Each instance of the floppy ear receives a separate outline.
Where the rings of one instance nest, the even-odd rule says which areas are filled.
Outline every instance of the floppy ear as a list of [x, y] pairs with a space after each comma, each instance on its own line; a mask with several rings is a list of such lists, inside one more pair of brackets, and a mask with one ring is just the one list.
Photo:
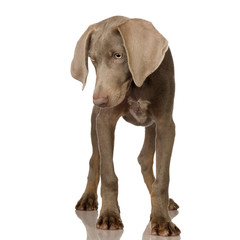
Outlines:
[[83, 89], [84, 89], [86, 83], [86, 79], [88, 74], [88, 51], [90, 40], [91, 34], [93, 30], [92, 25], [84, 32], [84, 33], [81, 37], [77, 43], [74, 54], [74, 57], [71, 64], [71, 73], [72, 77], [82, 82], [83, 84], [82, 90]]
[[129, 68], [135, 83], [138, 87], [142, 86], [146, 78], [157, 69], [160, 65], [163, 59], [168, 48], [168, 42], [154, 27], [150, 22], [140, 19], [130, 19], [117, 27], [122, 37], [127, 54]]

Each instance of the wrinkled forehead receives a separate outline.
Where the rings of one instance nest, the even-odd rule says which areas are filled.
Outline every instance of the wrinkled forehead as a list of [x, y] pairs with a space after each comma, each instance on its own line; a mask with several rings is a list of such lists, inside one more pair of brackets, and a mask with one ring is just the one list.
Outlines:
[[95, 30], [92, 34], [90, 41], [89, 54], [92, 55], [98, 54], [102, 54], [106, 52], [113, 51], [125, 51], [123, 41], [121, 36], [117, 29], [112, 28], [110, 29], [101, 29]]

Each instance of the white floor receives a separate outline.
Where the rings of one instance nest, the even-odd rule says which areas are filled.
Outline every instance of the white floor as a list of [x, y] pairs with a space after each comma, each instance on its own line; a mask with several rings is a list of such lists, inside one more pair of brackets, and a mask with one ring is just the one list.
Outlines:
[[[141, 225], [141, 221], [137, 220], [139, 217], [141, 220], [141, 214], [140, 212], [138, 216], [133, 224], [131, 224], [131, 221], [127, 221], [127, 226], [130, 230], [111, 230], [109, 231], [96, 229], [95, 223], [96, 223], [98, 212], [96, 211], [89, 212], [83, 211], [76, 211], [77, 216], [82, 220], [82, 222], [86, 229], [87, 237], [88, 240], [104, 240], [102, 239], [109, 240], [131, 239], [139, 239], [146, 240], [157, 239], [161, 240], [168, 239], [176, 240], [180, 239], [180, 236], [170, 237], [169, 238], [157, 236], [153, 236], [150, 234], [151, 230], [150, 227], [150, 223], [147, 224], [145, 228], [142, 232], [140, 230], [137, 226], [137, 232], [133, 230], [136, 226]], [[171, 218], [172, 218], [179, 213], [178, 212], [173, 210], [170, 214]]]

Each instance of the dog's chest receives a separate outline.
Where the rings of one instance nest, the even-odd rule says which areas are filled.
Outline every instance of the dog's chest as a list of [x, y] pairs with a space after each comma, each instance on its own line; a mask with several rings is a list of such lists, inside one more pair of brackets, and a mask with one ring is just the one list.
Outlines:
[[[130, 97], [127, 99], [128, 105], [128, 110], [131, 116], [132, 117], [127, 117], [127, 119], [125, 120], [129, 121], [134, 124], [139, 125], [145, 126], [150, 124], [151, 121], [149, 117], [148, 108], [151, 103], [150, 101], [141, 99], [142, 98], [136, 99]], [[129, 118], [133, 118], [135, 120], [134, 122]]]

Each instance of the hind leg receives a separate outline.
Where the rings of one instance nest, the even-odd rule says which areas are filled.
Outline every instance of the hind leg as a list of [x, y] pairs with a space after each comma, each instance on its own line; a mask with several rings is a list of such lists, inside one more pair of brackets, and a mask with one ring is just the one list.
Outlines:
[[153, 161], [155, 149], [155, 139], [156, 135], [155, 128], [155, 124], [153, 124], [150, 126], [145, 128], [145, 137], [143, 146], [141, 151], [138, 157], [138, 161], [141, 167], [141, 171], [146, 185], [150, 194], [151, 194], [152, 189], [152, 185], [155, 180], [155, 178], [153, 172]]
[[[143, 146], [141, 151], [138, 157], [138, 161], [141, 167], [142, 174], [146, 185], [150, 194], [151, 194], [152, 189], [152, 185], [155, 180], [154, 174], [153, 171], [153, 162], [155, 150], [156, 127], [154, 123], [153, 124], [150, 126], [145, 128], [145, 137]], [[170, 197], [169, 202], [168, 209], [171, 210], [177, 210], [179, 207]]]

